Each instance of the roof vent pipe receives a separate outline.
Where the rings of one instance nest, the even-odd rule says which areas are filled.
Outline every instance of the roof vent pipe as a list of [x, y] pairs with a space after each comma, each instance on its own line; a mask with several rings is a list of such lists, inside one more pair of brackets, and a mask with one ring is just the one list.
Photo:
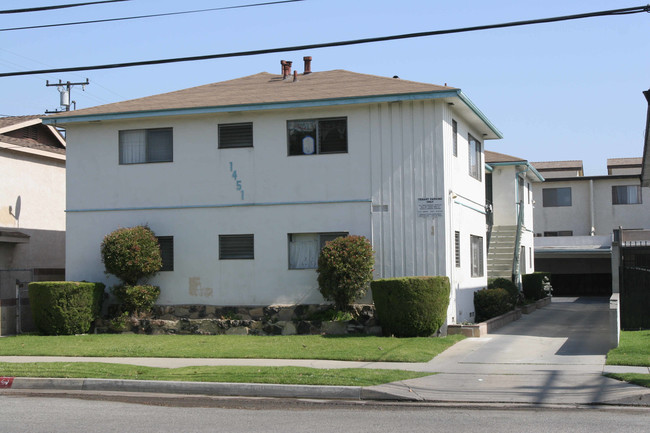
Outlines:
[[304, 64], [304, 75], [311, 74], [311, 65], [312, 57], [310, 56], [305, 56], [304, 58], [303, 56]]
[[297, 71], [294, 71], [293, 74], [293, 82], [299, 81], [298, 80], [297, 75]]

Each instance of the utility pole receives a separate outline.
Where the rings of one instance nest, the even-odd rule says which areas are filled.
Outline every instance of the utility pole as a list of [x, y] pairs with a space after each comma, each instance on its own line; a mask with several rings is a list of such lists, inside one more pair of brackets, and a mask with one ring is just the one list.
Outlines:
[[46, 87], [57, 87], [57, 89], [60, 93], [60, 106], [65, 108], [62, 110], [56, 110], [52, 111], [48, 110], [45, 111], [46, 114], [58, 113], [64, 111], [70, 111], [71, 102], [74, 108], [72, 109], [76, 109], [76, 101], [70, 101], [70, 95], [72, 86], [78, 85], [82, 85], [82, 91], [85, 91], [85, 86], [89, 84], [89, 80], [86, 78], [85, 82], [73, 83], [69, 81], [64, 83], [60, 79], [58, 83], [54, 83], [50, 84], [48, 79], [46, 82]]

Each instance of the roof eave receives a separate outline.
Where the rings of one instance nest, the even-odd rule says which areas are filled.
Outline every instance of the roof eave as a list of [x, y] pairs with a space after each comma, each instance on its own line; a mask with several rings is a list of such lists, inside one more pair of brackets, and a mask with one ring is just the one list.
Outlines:
[[476, 106], [458, 89], [399, 94], [362, 96], [295, 101], [285, 101], [264, 103], [216, 106], [136, 111], [130, 111], [111, 113], [103, 113], [83, 115], [60, 116], [44, 118], [43, 123], [50, 125], [62, 125], [74, 123], [94, 122], [152, 117], [205, 114], [229, 112], [255, 111], [279, 109], [306, 108], [370, 103], [452, 98], [458, 98], [485, 124], [493, 135], [486, 134], [483, 138], [488, 139], [504, 138], [503, 136]]
[[523, 166], [528, 167], [526, 171], [531, 173], [541, 182], [545, 181], [545, 178], [536, 170], [534, 166], [527, 161], [513, 161], [511, 162], [491, 162], [486, 164], [493, 167], [500, 166]]

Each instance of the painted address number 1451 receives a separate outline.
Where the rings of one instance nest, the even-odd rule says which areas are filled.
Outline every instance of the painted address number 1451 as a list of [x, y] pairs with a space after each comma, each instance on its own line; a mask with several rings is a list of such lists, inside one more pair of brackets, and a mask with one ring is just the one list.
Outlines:
[[238, 179], [238, 176], [237, 171], [233, 166], [233, 162], [229, 163], [231, 175], [233, 179], [235, 182], [235, 186], [237, 191], [240, 191], [241, 195], [241, 200], [244, 200], [245, 195], [244, 190], [242, 186], [242, 180]]

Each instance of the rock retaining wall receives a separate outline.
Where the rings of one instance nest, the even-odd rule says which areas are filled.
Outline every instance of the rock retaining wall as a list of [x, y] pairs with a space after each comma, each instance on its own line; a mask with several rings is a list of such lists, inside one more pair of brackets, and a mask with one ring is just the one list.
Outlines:
[[140, 318], [129, 317], [119, 322], [109, 319], [99, 319], [95, 324], [95, 333], [133, 333], [157, 335], [164, 334], [231, 335], [314, 335], [322, 334], [337, 335], [353, 334], [381, 335], [381, 330], [375, 318], [375, 310], [373, 305], [355, 305], [353, 315], [356, 319], [348, 321], [332, 321], [314, 320], [313, 317], [330, 308], [330, 305], [276, 305], [264, 307], [223, 307], [200, 305], [177, 305], [173, 306], [155, 306], [152, 317]]

